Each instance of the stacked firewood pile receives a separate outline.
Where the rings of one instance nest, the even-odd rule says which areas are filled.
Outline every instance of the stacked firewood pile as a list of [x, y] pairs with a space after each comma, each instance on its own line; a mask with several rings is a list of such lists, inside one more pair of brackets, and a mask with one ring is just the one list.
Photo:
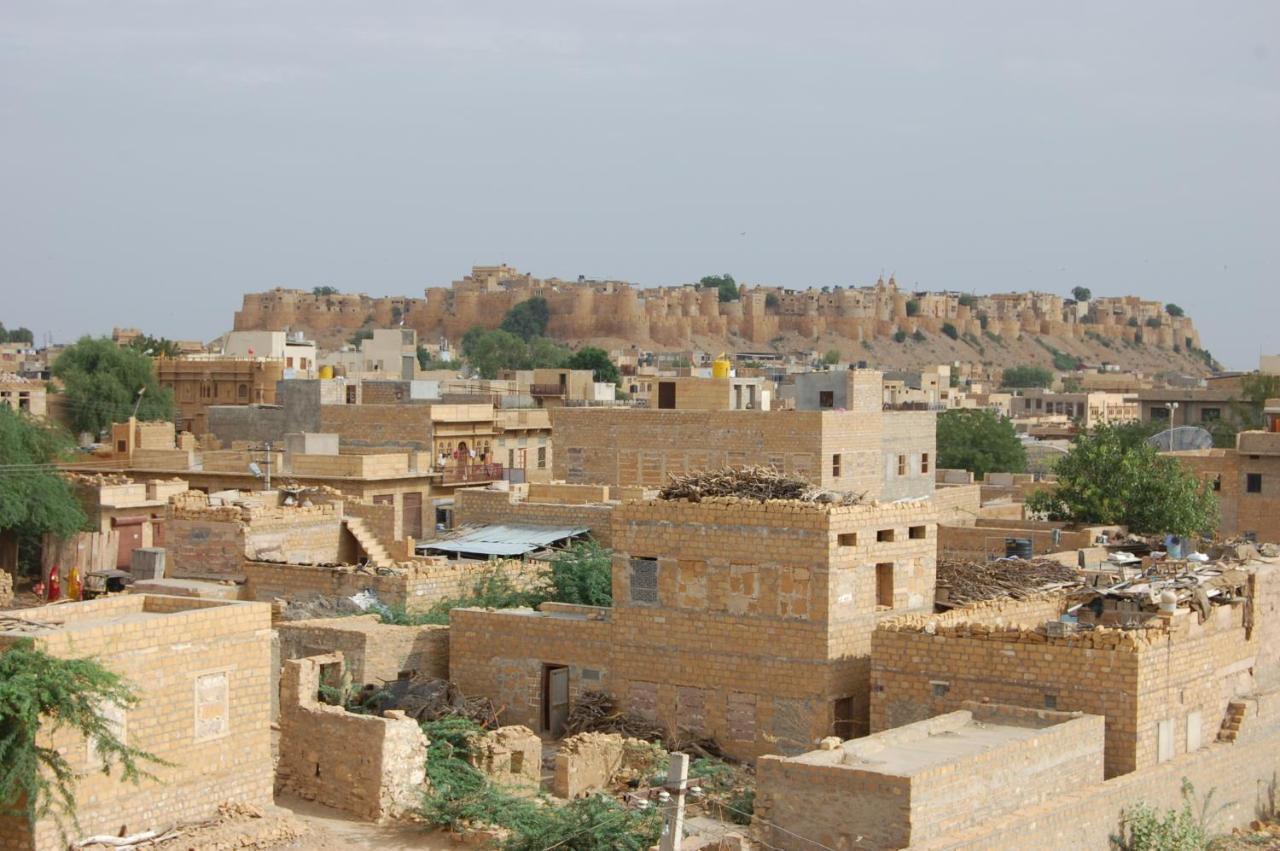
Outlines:
[[760, 501], [779, 500], [794, 500], [827, 504], [848, 505], [861, 503], [863, 495], [815, 488], [806, 480], [782, 473], [770, 467], [749, 466], [741, 468], [730, 468], [680, 475], [671, 475], [669, 483], [660, 490], [659, 497], [665, 500], [686, 500], [697, 503], [705, 498], [730, 497]]
[[564, 732], [565, 737], [584, 732], [616, 733], [627, 737], [650, 741], [662, 741], [665, 736], [665, 729], [656, 722], [639, 715], [619, 709], [611, 696], [599, 691], [583, 691], [568, 714]]
[[937, 584], [941, 598], [945, 589], [946, 602], [952, 605], [962, 605], [973, 602], [1008, 597], [1022, 599], [1033, 594], [1059, 588], [1079, 586], [1083, 583], [1075, 569], [1052, 560], [1031, 560], [1004, 559], [990, 562], [949, 560], [939, 562], [937, 569]]

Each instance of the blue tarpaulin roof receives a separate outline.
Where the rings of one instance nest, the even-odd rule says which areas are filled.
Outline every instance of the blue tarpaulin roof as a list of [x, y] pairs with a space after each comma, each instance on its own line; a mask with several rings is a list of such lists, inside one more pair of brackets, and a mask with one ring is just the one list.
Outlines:
[[584, 527], [563, 527], [507, 524], [494, 524], [465, 532], [453, 538], [419, 544], [415, 549], [421, 553], [461, 553], [511, 557], [520, 556], [587, 533], [588, 529]]

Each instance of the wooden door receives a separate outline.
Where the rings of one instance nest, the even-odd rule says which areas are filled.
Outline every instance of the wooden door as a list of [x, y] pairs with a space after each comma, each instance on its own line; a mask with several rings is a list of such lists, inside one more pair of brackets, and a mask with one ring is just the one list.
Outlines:
[[147, 519], [142, 517], [128, 517], [126, 518], [114, 518], [113, 524], [119, 536], [116, 564], [116, 569], [128, 569], [131, 565], [132, 552], [143, 545], [142, 539], [143, 525]]
[[402, 494], [402, 522], [404, 535], [418, 539], [422, 537], [422, 493], [406, 493]]
[[657, 407], [660, 409], [674, 409], [676, 406], [676, 383], [668, 381], [663, 381], [658, 383], [658, 402]]
[[569, 710], [569, 669], [564, 666], [546, 666], [544, 676], [544, 725], [547, 732], [557, 738], [563, 734]]

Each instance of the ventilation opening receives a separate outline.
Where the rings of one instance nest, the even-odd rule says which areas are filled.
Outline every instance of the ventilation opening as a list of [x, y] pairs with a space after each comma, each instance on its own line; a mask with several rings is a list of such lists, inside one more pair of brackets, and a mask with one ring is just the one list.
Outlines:
[[909, 528], [909, 539], [925, 539], [927, 535], [927, 530], [925, 526], [913, 526]]
[[877, 542], [893, 542], [895, 539], [895, 533], [893, 529], [882, 529], [877, 532]]
[[852, 547], [857, 545], [857, 533], [843, 533], [838, 535], [838, 545], [844, 547]]

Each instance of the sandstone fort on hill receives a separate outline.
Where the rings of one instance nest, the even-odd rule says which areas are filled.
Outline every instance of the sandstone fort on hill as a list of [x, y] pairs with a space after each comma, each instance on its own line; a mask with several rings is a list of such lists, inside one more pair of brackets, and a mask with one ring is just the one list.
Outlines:
[[233, 327], [237, 330], [302, 330], [324, 345], [335, 347], [361, 327], [409, 327], [423, 339], [447, 338], [456, 341], [473, 326], [496, 328], [509, 308], [526, 299], [541, 295], [551, 308], [548, 335], [571, 344], [658, 351], [790, 352], [838, 349], [846, 360], [866, 360], [892, 368], [959, 360], [987, 362], [997, 366], [1051, 361], [1054, 349], [1092, 363], [1111, 362], [1132, 369], [1208, 372], [1198, 333], [1189, 317], [1169, 315], [1163, 303], [1130, 296], [1102, 297], [1079, 303], [1065, 296], [1036, 292], [972, 295], [956, 292], [913, 292], [899, 288], [892, 277], [869, 286], [799, 290], [743, 285], [739, 299], [721, 303], [717, 289], [690, 285], [644, 288], [620, 281], [541, 279], [501, 265], [474, 267], [470, 274], [446, 287], [428, 287], [423, 298], [336, 293], [322, 294], [283, 288], [245, 295]]

